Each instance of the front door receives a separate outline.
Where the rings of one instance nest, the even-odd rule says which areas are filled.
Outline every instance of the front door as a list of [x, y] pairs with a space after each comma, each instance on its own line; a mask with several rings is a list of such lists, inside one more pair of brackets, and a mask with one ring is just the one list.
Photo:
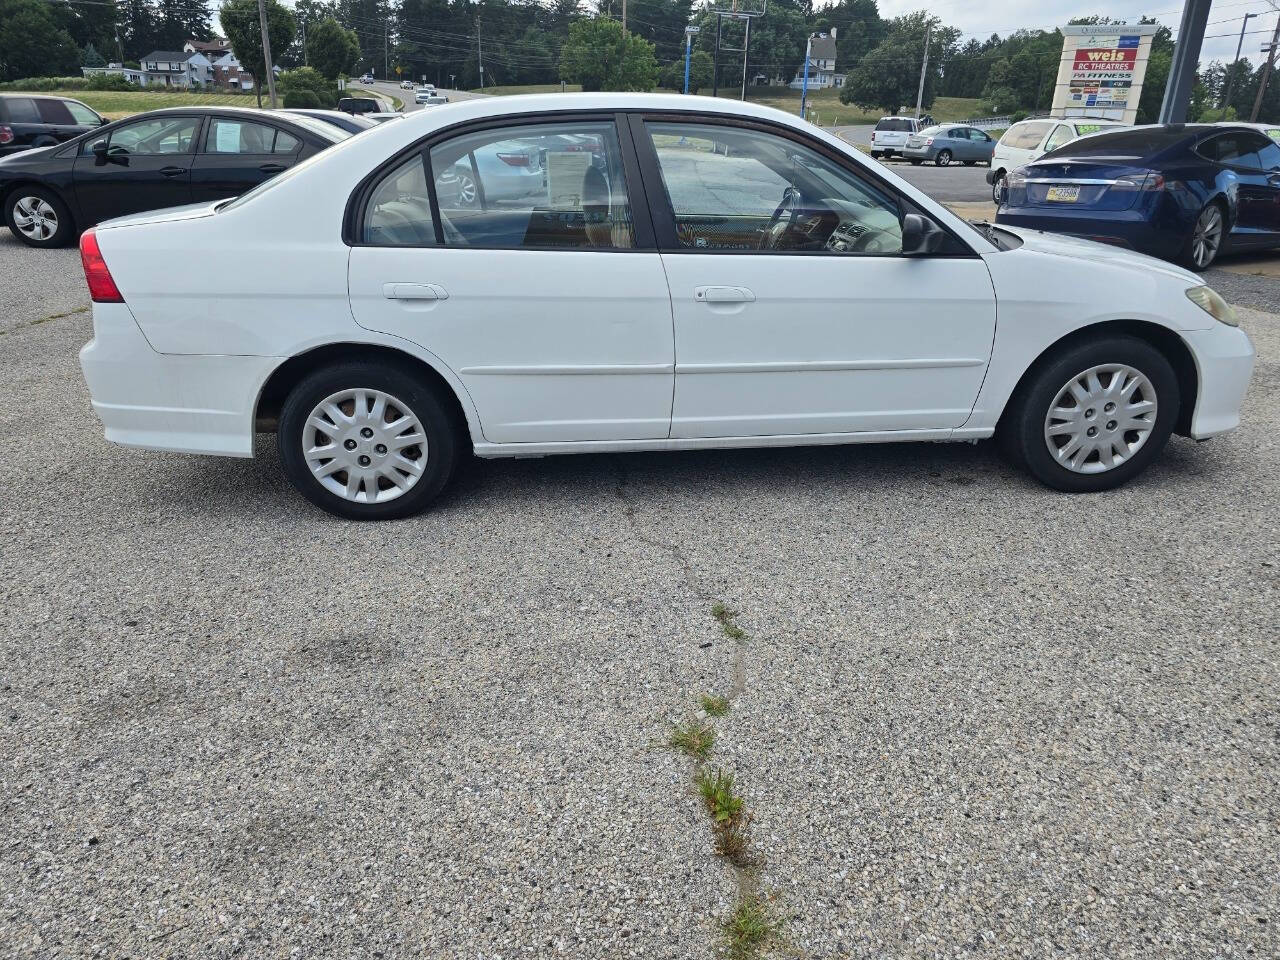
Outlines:
[[900, 221], [905, 202], [886, 184], [793, 135], [756, 126], [655, 120], [636, 126], [636, 140], [661, 182], [645, 186], [655, 205], [655, 226], [672, 295], [677, 357], [672, 436], [678, 438], [837, 434], [913, 430], [945, 433], [968, 419], [989, 362], [995, 325], [995, 294], [984, 262], [955, 239], [937, 256], [903, 257]]
[[654, 248], [646, 210], [634, 219], [629, 186], [639, 179], [630, 156], [624, 161], [615, 120], [609, 116], [552, 123], [505, 123], [447, 137], [422, 153], [408, 154], [368, 191], [350, 257], [349, 286], [353, 314], [360, 325], [410, 340], [435, 354], [459, 376], [479, 414], [485, 441], [501, 443], [587, 441], [666, 438], [670, 423], [674, 361], [671, 306], [660, 257]]
[[201, 122], [199, 117], [165, 115], [118, 125], [84, 140], [74, 164], [74, 180], [81, 227], [126, 214], [181, 205], [191, 202], [190, 178], [193, 152]]
[[237, 196], [269, 178], [285, 170], [295, 162], [302, 144], [299, 138], [272, 125], [235, 117], [211, 117], [207, 123], [200, 149], [196, 156], [191, 177], [193, 202], [210, 201]]
[[1280, 237], [1280, 145], [1261, 133], [1249, 131], [1241, 136], [1242, 156], [1237, 160], [1239, 181], [1238, 226], [1251, 232], [1259, 243], [1272, 244]]

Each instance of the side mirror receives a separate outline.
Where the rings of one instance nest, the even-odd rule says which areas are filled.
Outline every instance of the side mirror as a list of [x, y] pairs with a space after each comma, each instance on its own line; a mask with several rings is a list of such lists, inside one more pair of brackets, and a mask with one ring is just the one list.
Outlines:
[[98, 126], [104, 126], [112, 122], [107, 118], [103, 117], [99, 117]]
[[901, 226], [902, 252], [904, 256], [917, 256], [935, 253], [941, 246], [946, 234], [933, 220], [918, 214], [909, 213], [904, 215]]
[[99, 140], [92, 144], [92, 152], [95, 157], [95, 165], [102, 166], [109, 162], [108, 153], [108, 144], [106, 140]]

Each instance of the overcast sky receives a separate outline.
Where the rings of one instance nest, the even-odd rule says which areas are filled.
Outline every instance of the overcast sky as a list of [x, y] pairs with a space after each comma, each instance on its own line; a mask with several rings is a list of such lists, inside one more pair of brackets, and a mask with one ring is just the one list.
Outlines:
[[[1003, 35], [1020, 28], [1049, 28], [1066, 24], [1072, 17], [1098, 15], [1136, 22], [1141, 15], [1154, 16], [1176, 32], [1183, 8], [1177, 0], [1151, 0], [1145, 7], [1130, 0], [1080, 0], [1005, 0], [997, 3], [990, 0], [939, 0], [932, 2], [917, 0], [879, 0], [880, 15], [889, 17], [925, 8], [949, 25], [983, 39], [993, 32]], [[1276, 15], [1266, 0], [1214, 0], [1201, 56], [1202, 61], [1231, 59], [1234, 55], [1243, 16], [1250, 12], [1265, 12], [1263, 16], [1250, 19], [1241, 55], [1250, 58], [1255, 64], [1261, 61], [1260, 45], [1269, 41], [1276, 22]]]

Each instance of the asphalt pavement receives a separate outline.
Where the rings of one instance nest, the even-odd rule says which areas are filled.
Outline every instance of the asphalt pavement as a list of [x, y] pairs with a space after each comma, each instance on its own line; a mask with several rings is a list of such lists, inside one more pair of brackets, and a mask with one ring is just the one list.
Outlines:
[[[990, 444], [899, 445], [552, 458], [474, 463], [438, 508], [405, 522], [355, 525], [317, 512], [288, 488], [270, 437], [249, 461], [120, 449], [103, 441], [75, 360], [92, 327], [75, 251], [34, 252], [0, 235], [0, 432], [8, 446], [0, 465], [0, 700], [5, 759], [0, 784], [0, 937], [6, 957], [714, 957], [737, 887], [718, 856], [685, 758], [659, 746], [702, 693], [736, 693], [709, 762], [731, 771], [752, 815], [762, 886], [784, 926], [774, 957], [1274, 957], [1280, 920], [1280, 594], [1280, 316], [1247, 307], [1280, 303], [1274, 278], [1236, 301], [1260, 355], [1240, 431], [1204, 445], [1177, 438], [1141, 480], [1103, 496], [1063, 496], [1004, 465]], [[717, 600], [736, 608], [747, 638], [735, 646], [710, 614]]]

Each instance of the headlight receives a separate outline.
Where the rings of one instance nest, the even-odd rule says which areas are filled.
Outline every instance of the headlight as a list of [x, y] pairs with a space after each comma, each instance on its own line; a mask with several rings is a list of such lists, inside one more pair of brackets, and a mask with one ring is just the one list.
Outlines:
[[1232, 308], [1223, 299], [1219, 294], [1206, 285], [1202, 285], [1186, 290], [1186, 295], [1191, 301], [1220, 322], [1234, 327], [1238, 326], [1238, 320]]

